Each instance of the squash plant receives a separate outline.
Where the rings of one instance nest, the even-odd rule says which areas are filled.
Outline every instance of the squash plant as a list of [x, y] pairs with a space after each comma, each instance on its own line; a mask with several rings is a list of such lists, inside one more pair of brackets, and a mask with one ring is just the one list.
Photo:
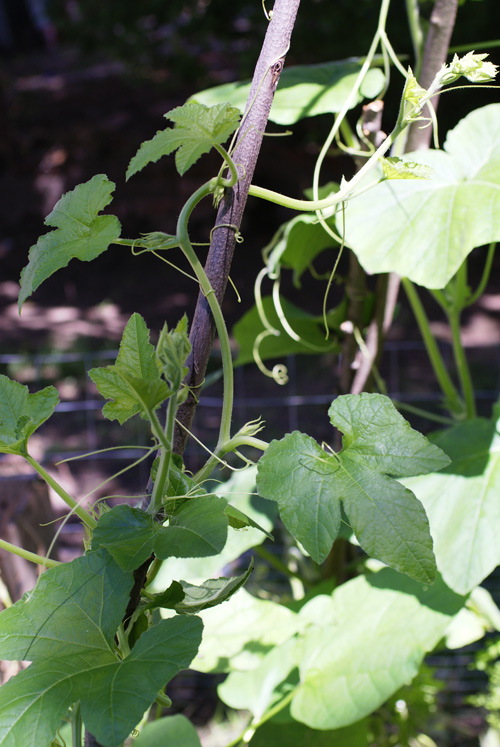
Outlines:
[[[51, 229], [32, 247], [20, 280], [19, 307], [49, 277], [73, 259], [89, 262], [113, 245], [134, 252], [183, 253], [201, 289], [194, 321], [183, 317], [173, 329], [163, 326], [155, 346], [141, 314], [134, 313], [126, 326], [115, 364], [88, 372], [106, 402], [103, 415], [122, 424], [134, 416], [147, 420], [151, 433], [151, 491], [142, 506], [79, 505], [29, 453], [29, 438], [53, 413], [59, 397], [52, 386], [32, 394], [19, 383], [0, 376], [0, 451], [24, 458], [79, 517], [85, 528], [85, 554], [70, 563], [57, 563], [1, 541], [1, 546], [47, 568], [34, 589], [0, 615], [0, 651], [3, 657], [32, 663], [0, 689], [0, 745], [62, 745], [61, 722], [70, 720], [73, 745], [80, 745], [83, 723], [87, 745], [120, 746], [145, 720], [152, 703], [169, 708], [168, 682], [183, 668], [230, 673], [218, 692], [227, 705], [252, 713], [247, 730], [231, 744], [367, 744], [367, 716], [417, 673], [425, 653], [432, 650], [483, 579], [500, 563], [498, 544], [498, 407], [490, 420], [476, 417], [472, 385], [460, 338], [460, 312], [484, 290], [493, 257], [493, 242], [478, 290], [467, 288], [466, 259], [474, 247], [497, 240], [500, 229], [497, 206], [500, 178], [500, 104], [473, 112], [449, 134], [443, 149], [403, 155], [407, 129], [430, 125], [434, 97], [463, 77], [475, 84], [492, 82], [497, 68], [481, 54], [469, 53], [441, 65], [426, 88], [399, 62], [384, 30], [390, 1], [383, 0], [374, 41], [364, 62], [290, 70], [272, 119], [287, 124], [323, 110], [339, 112], [318, 161], [309, 199], [297, 199], [251, 184], [256, 155], [289, 45], [298, 1], [277, 0], [244, 111], [237, 108], [242, 86], [204, 93], [165, 114], [171, 125], [141, 146], [127, 168], [127, 178], [173, 152], [180, 176], [212, 148], [222, 157], [220, 171], [188, 197], [172, 234], [156, 231], [132, 239], [122, 238], [119, 220], [107, 212], [115, 186], [103, 173], [63, 195], [45, 222]], [[317, 323], [297, 329], [280, 291], [280, 272], [291, 267], [299, 278], [323, 248], [333, 246], [335, 257], [348, 245], [368, 272], [399, 273], [421, 329], [453, 424], [428, 438], [413, 430], [389, 399], [373, 366], [379, 391], [340, 395], [329, 406], [332, 444], [321, 444], [298, 430], [268, 444], [260, 420], [233, 425], [233, 364], [228, 333], [220, 304], [247, 194], [300, 211], [274, 238], [256, 286], [256, 308], [241, 347], [248, 346], [265, 372], [265, 340], [317, 351], [340, 342], [317, 343]], [[281, 522], [301, 551], [301, 564], [313, 576], [306, 593], [300, 571], [287, 569], [300, 586], [293, 605], [258, 598], [241, 589], [252, 573], [252, 561], [239, 576], [219, 577], [219, 568], [268, 536], [273, 527], [266, 512], [256, 513], [248, 499], [255, 487], [259, 495], [277, 508]], [[200, 470], [192, 474], [182, 456], [212, 340], [211, 321], [216, 327], [222, 356], [224, 395], [217, 441]], [[351, 131], [345, 115], [364, 98], [382, 96], [388, 85], [391, 65], [402, 75], [402, 97], [392, 132], [374, 145], [361, 129]], [[335, 587], [334, 577], [319, 585], [315, 569], [328, 559], [339, 535], [357, 543], [373, 561], [358, 576]], [[450, 320], [460, 385], [446, 371], [414, 284], [429, 288]], [[136, 744], [200, 745], [194, 729], [182, 716], [166, 717], [143, 727]], [[365, 162], [351, 179], [321, 187], [321, 163], [340, 132], [348, 149]], [[190, 216], [206, 197], [218, 208], [205, 270], [188, 235]], [[347, 313], [330, 310], [326, 293], [322, 322], [329, 333], [353, 332], [364, 355], [363, 331]], [[244, 470], [214, 489], [210, 477], [229, 460], [240, 460]], [[263, 298], [260, 286], [266, 276], [273, 281], [273, 296]], [[417, 3], [409, 3], [413, 31], [418, 33]], [[279, 383], [285, 380], [280, 366], [270, 372]], [[342, 446], [335, 449], [334, 433], [341, 434]]]

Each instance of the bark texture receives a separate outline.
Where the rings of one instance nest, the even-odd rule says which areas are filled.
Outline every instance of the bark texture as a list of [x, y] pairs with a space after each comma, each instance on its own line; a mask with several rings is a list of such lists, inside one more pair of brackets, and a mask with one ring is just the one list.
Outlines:
[[[215, 227], [228, 223], [239, 228], [273, 99], [290, 41], [300, 0], [276, 0], [267, 32], [255, 70], [243, 123], [233, 158], [238, 167], [241, 178], [233, 189], [227, 191], [218, 211]], [[191, 326], [190, 339], [192, 351], [187, 363], [189, 371], [185, 382], [196, 391], [203, 382], [216, 330], [206, 298], [200, 292]], [[235, 247], [235, 228], [220, 227], [213, 231], [213, 237], [204, 269], [220, 304], [225, 292]], [[178, 411], [178, 418], [188, 429], [193, 419], [197, 402], [195, 396], [190, 396]], [[175, 436], [174, 452], [180, 453], [184, 452], [187, 436], [185, 430], [177, 428]]]

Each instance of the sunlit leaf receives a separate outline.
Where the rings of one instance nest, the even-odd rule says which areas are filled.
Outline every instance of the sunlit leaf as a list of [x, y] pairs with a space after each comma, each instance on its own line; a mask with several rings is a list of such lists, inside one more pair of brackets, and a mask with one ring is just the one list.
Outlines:
[[[361, 68], [360, 63], [345, 60], [311, 65], [285, 67], [281, 74], [269, 117], [275, 123], [285, 125], [293, 124], [301, 119], [327, 113], [331, 114], [340, 111], [350, 93]], [[192, 99], [208, 106], [224, 102], [228, 102], [243, 114], [250, 90], [250, 82], [237, 82], [222, 85], [196, 94]], [[385, 79], [383, 72], [376, 68], [369, 71], [363, 82], [360, 93], [353, 99], [351, 108], [360, 103], [364, 97], [375, 98], [383, 87]]]
[[437, 565], [447, 584], [459, 593], [466, 593], [481, 583], [500, 563], [500, 545], [498, 541], [500, 525], [500, 438], [495, 422], [477, 418], [457, 425], [436, 435], [432, 440], [451, 457], [451, 465], [441, 472], [405, 480], [405, 484], [415, 493], [426, 509], [434, 542]]
[[448, 133], [443, 150], [420, 151], [404, 156], [403, 160], [431, 168], [432, 172], [426, 180], [386, 180], [348, 202], [345, 218], [347, 243], [353, 250], [368, 273], [395, 272], [427, 288], [442, 288], [449, 282], [470, 252], [476, 247], [500, 240], [500, 104], [492, 104], [472, 112]]
[[208, 107], [201, 103], [189, 102], [182, 106], [174, 108], [164, 116], [174, 123], [174, 127], [158, 132], [153, 139], [142, 143], [138, 152], [132, 159], [127, 170], [127, 179], [142, 169], [149, 163], [158, 161], [161, 157], [176, 151], [176, 164], [179, 174], [183, 175], [198, 159], [203, 154], [209, 152], [214, 145], [222, 145], [237, 128], [240, 118], [239, 111], [227, 103], [222, 103], [214, 106]]

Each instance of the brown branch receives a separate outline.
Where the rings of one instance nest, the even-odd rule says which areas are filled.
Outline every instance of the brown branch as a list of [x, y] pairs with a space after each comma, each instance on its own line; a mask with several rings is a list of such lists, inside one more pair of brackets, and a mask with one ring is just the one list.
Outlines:
[[[276, 0], [272, 16], [255, 70], [243, 123], [233, 158], [238, 167], [241, 178], [236, 186], [227, 193], [218, 211], [215, 227], [228, 223], [239, 229], [273, 98], [289, 45], [300, 0]], [[195, 392], [203, 382], [215, 334], [215, 328], [206, 298], [200, 292], [191, 327], [190, 340], [193, 349], [187, 363], [189, 371], [185, 381]], [[213, 237], [205, 265], [205, 271], [220, 304], [224, 296], [235, 246], [235, 229], [222, 227], [213, 230]], [[190, 396], [178, 411], [177, 417], [184, 426], [189, 428], [193, 419], [197, 403], [195, 396]], [[184, 429], [177, 427], [174, 444], [174, 451], [179, 454], [184, 451], [187, 435]]]
[[[435, 76], [446, 60], [457, 13], [458, 0], [436, 0], [431, 16], [429, 29], [426, 40], [421, 71], [419, 78], [419, 84], [426, 89], [430, 86]], [[415, 122], [410, 129], [406, 145], [406, 152], [429, 149], [432, 135], [432, 127], [422, 127], [420, 122]], [[432, 103], [436, 111], [439, 101], [439, 96], [432, 98]], [[429, 116], [428, 108], [424, 107], [423, 116]]]

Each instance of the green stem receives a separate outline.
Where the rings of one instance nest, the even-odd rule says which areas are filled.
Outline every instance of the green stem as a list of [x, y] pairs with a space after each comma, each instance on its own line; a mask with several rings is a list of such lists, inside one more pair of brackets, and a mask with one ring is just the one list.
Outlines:
[[233, 160], [229, 154], [222, 145], [214, 144], [215, 148], [223, 158], [226, 164], [230, 171], [230, 178], [228, 179], [223, 178], [221, 175], [219, 176], [220, 182], [220, 186], [229, 188], [233, 186], [237, 183], [239, 177], [238, 176], [237, 168]]
[[28, 551], [22, 548], [12, 544], [4, 540], [0, 539], [0, 548], [25, 559], [25, 560], [44, 566], [51, 568], [57, 567], [60, 563], [60, 562]]
[[461, 338], [460, 319], [461, 313], [467, 302], [467, 261], [464, 261], [460, 267], [454, 279], [453, 296], [453, 300], [448, 312], [448, 317], [452, 338], [453, 351], [462, 393], [465, 401], [466, 413], [467, 418], [472, 418], [476, 416], [476, 410], [474, 392], [470, 371]]
[[165, 489], [168, 484], [170, 469], [172, 458], [172, 448], [175, 423], [175, 418], [177, 407], [177, 392], [174, 392], [168, 400], [166, 420], [161, 449], [160, 450], [160, 461], [156, 478], [154, 484], [150, 503], [148, 511], [154, 515], [160, 510], [163, 500]]
[[393, 130], [357, 173], [344, 186], [340, 191], [324, 199], [312, 200], [301, 200], [285, 196], [271, 190], [253, 185], [249, 189], [249, 195], [261, 198], [290, 209], [304, 211], [319, 211], [330, 208], [353, 197], [355, 188], [368, 173], [377, 166], [379, 160], [390, 148], [400, 134], [408, 125], [402, 119]]
[[72, 747], [81, 747], [82, 737], [82, 728], [83, 724], [82, 720], [81, 711], [80, 701], [77, 701], [74, 706], [71, 718], [71, 725]]
[[253, 736], [253, 735], [258, 728], [285, 708], [293, 699], [297, 693], [301, 685], [299, 684], [294, 688], [280, 701], [263, 715], [258, 722], [250, 724], [241, 735], [236, 738], [226, 745], [226, 747], [235, 747], [241, 743], [247, 744]]
[[461, 408], [461, 398], [448, 373], [435, 339], [431, 331], [429, 323], [424, 309], [417, 292], [412, 282], [407, 278], [402, 278], [402, 283], [411, 306], [426, 348], [433, 369], [442, 391], [448, 402], [449, 409], [453, 412], [458, 412]]
[[483, 293], [489, 280], [496, 247], [496, 242], [492, 242], [489, 246], [485, 264], [480, 282], [475, 292], [467, 298], [467, 306], [474, 304]]
[[213, 192], [219, 183], [217, 178], [201, 186], [188, 200], [183, 207], [178, 220], [177, 229], [177, 235], [181, 248], [189, 262], [198, 280], [201, 289], [210, 307], [218, 333], [220, 345], [223, 371], [223, 402], [218, 443], [218, 447], [230, 439], [230, 433], [234, 391], [232, 358], [229, 337], [222, 311], [206, 274], [191, 244], [188, 233], [188, 223], [191, 213], [199, 202], [206, 196]]
[[151, 585], [161, 568], [164, 561], [156, 557], [155, 557], [149, 568], [145, 584], [145, 588]]
[[468, 419], [476, 417], [476, 409], [473, 385], [467, 360], [461, 339], [460, 320], [460, 312], [454, 309], [450, 311], [449, 320], [452, 337], [452, 346], [462, 393], [464, 398], [465, 403], [466, 415]]
[[255, 448], [264, 452], [268, 448], [269, 444], [265, 441], [256, 438], [252, 436], [248, 436], [236, 434], [233, 438], [216, 449], [206, 462], [193, 477], [193, 482], [198, 485], [202, 483], [209, 478], [211, 474], [227, 453], [234, 451], [242, 446], [249, 446]]
[[127, 637], [124, 629], [123, 624], [120, 624], [117, 629], [116, 635], [118, 640], [119, 648], [122, 656], [125, 658], [130, 655], [130, 649]]
[[419, 5], [418, 0], [406, 0], [406, 7], [408, 19], [408, 23], [413, 46], [415, 62], [414, 65], [414, 73], [417, 80], [419, 80], [424, 48], [424, 36], [420, 22]]
[[83, 522], [92, 530], [97, 526], [97, 521], [65, 491], [59, 483], [32, 457], [28, 453], [23, 456], [26, 460], [44, 480], [62, 499]]

